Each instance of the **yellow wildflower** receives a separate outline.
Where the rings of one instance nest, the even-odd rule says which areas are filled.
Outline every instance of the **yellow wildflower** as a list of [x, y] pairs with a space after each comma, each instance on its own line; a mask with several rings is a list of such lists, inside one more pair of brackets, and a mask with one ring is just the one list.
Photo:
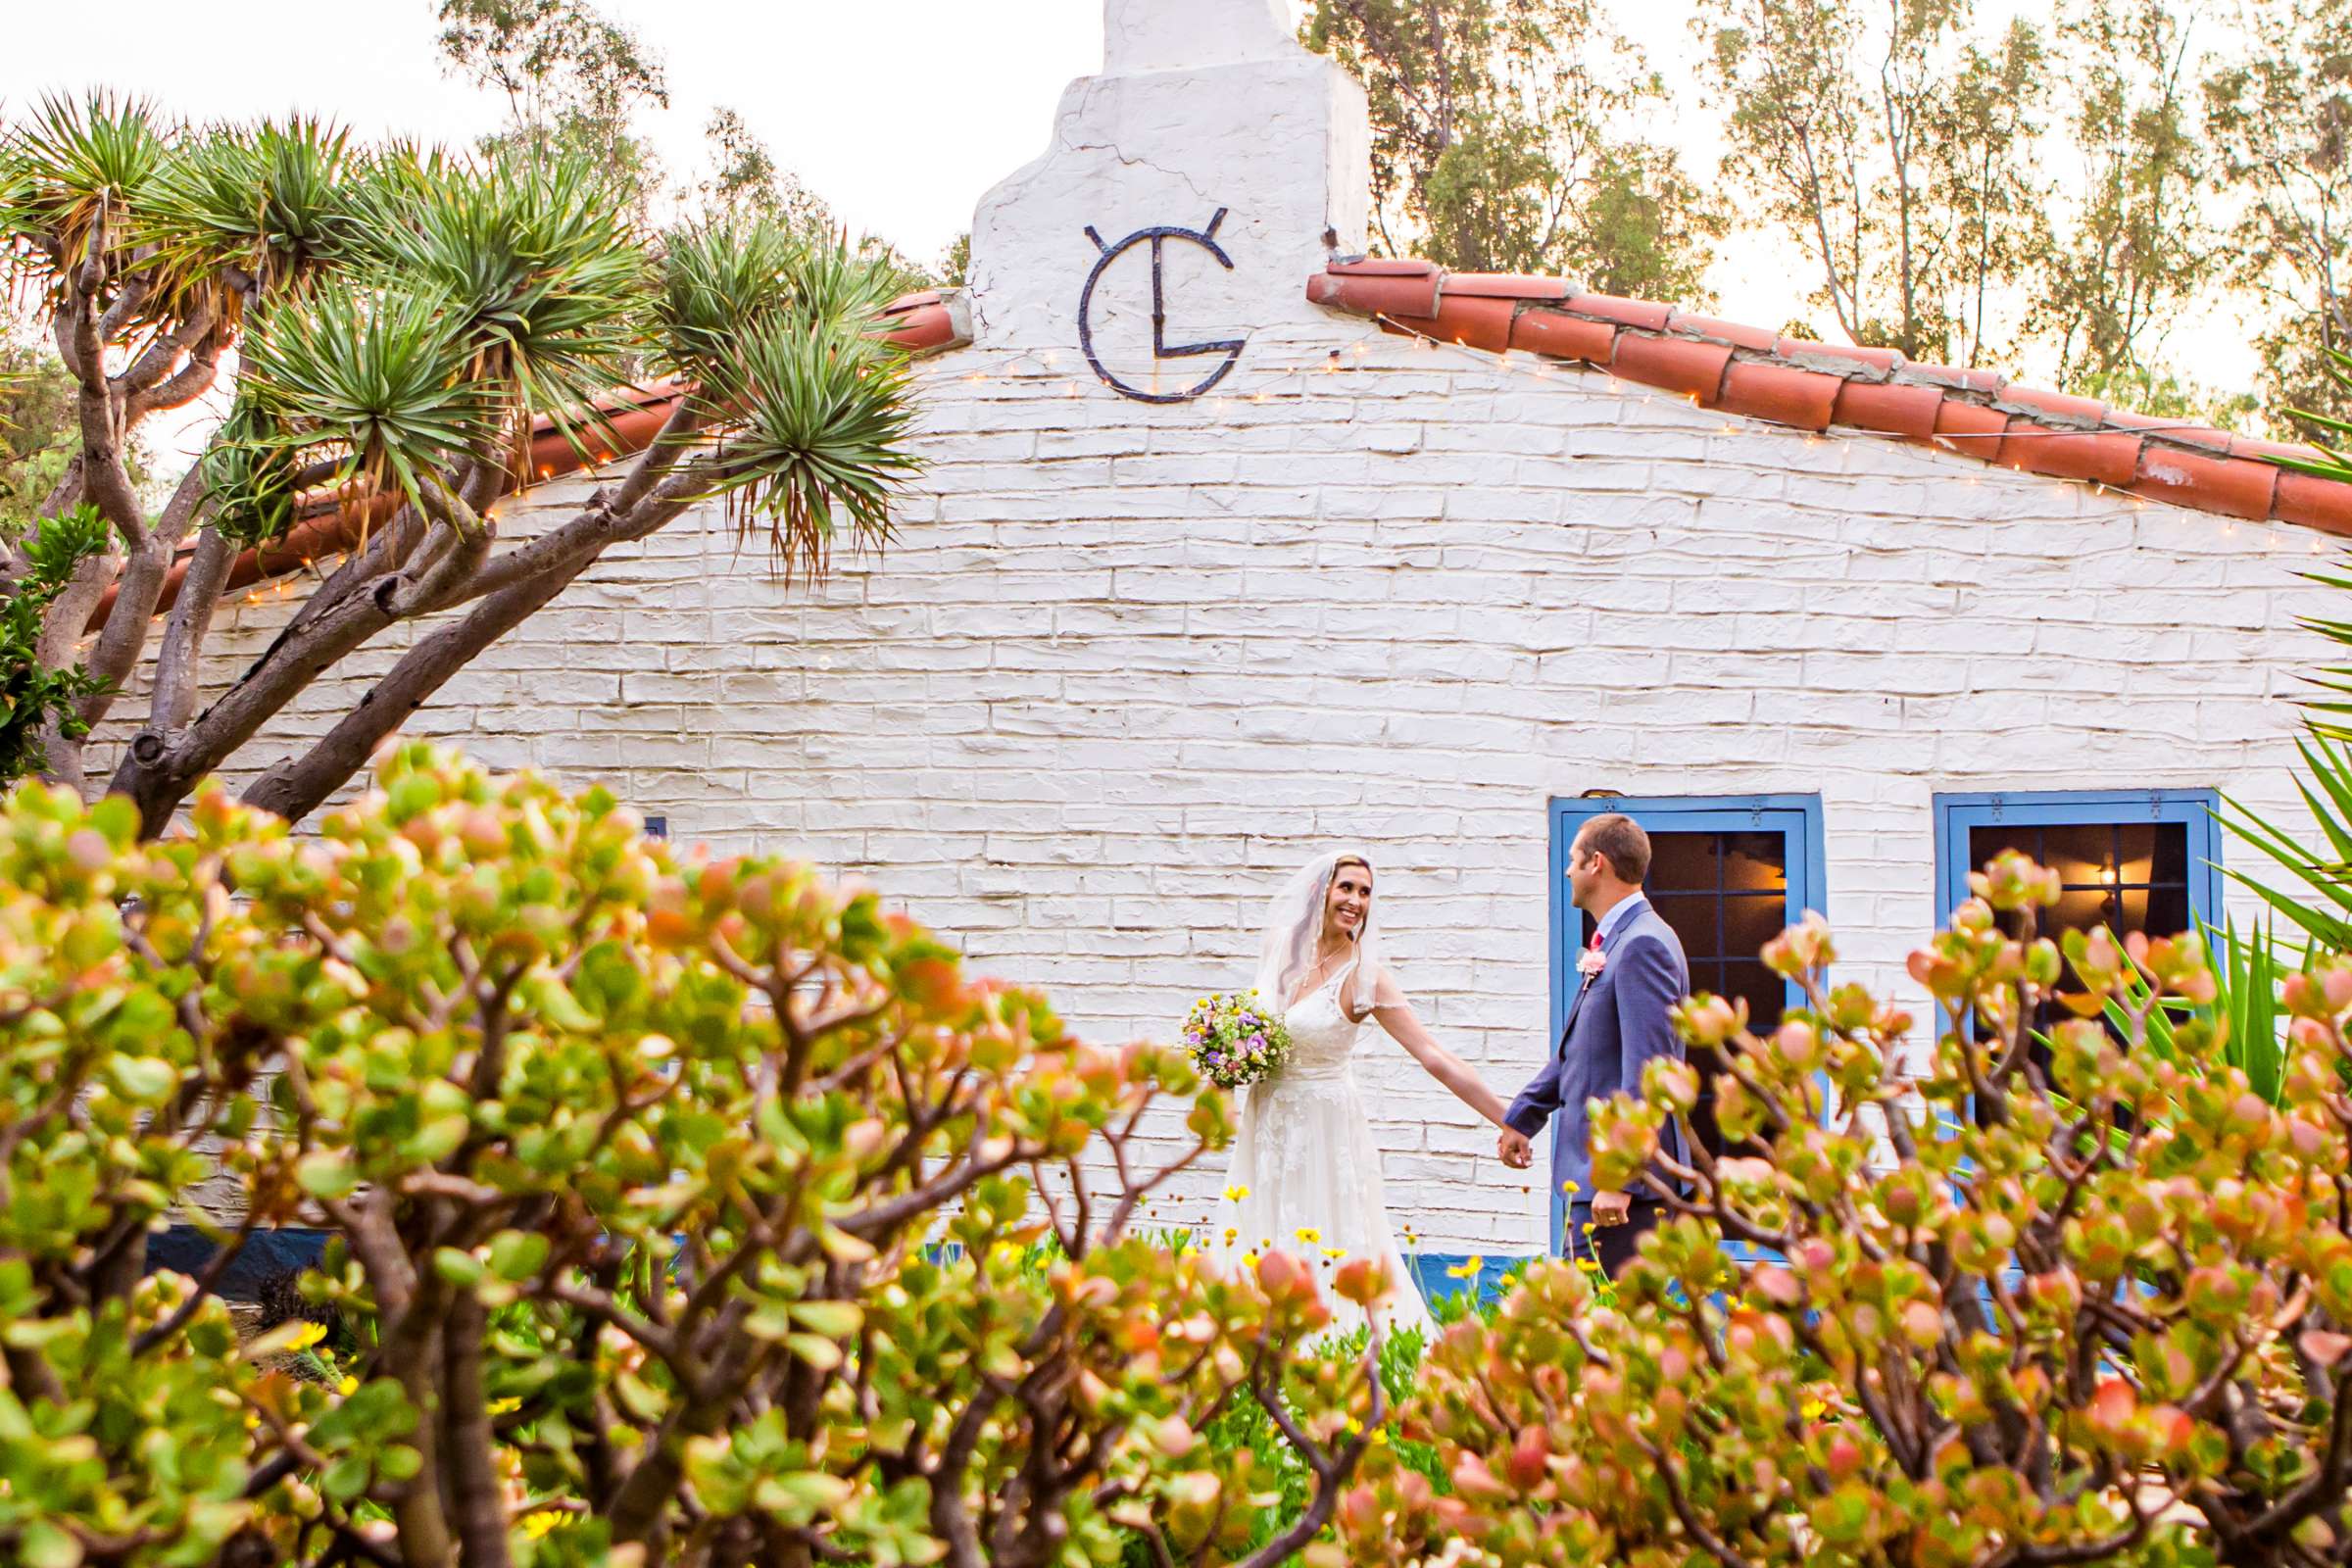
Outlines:
[[1233, 1184], [1225, 1188], [1224, 1195], [1226, 1200], [1238, 1202], [1249, 1198], [1250, 1190], [1247, 1185], [1239, 1184]]
[[1321, 1233], [1316, 1227], [1298, 1227], [1295, 1233], [1297, 1240], [1303, 1246], [1317, 1246], [1321, 1241]]
[[1818, 1398], [1807, 1398], [1800, 1407], [1801, 1413], [1808, 1420], [1819, 1419], [1826, 1411], [1826, 1403]]
[[518, 1398], [512, 1397], [489, 1401], [485, 1407], [485, 1413], [495, 1416], [510, 1413], [519, 1408], [521, 1402]]
[[1476, 1277], [1483, 1269], [1483, 1256], [1471, 1255], [1465, 1259], [1463, 1263], [1448, 1268], [1445, 1271], [1448, 1277], [1456, 1279], [1470, 1279]]
[[1562, 1191], [1566, 1194], [1574, 1195], [1582, 1190], [1580, 1184], [1571, 1178], [1562, 1182]]
[[338, 1394], [347, 1397], [357, 1393], [361, 1386], [359, 1380], [355, 1376], [346, 1375], [340, 1379], [337, 1388]]
[[1326, 1258], [1336, 1260], [1347, 1256], [1346, 1249], [1334, 1247], [1327, 1247], [1322, 1250]]
[[322, 1341], [326, 1336], [326, 1328], [320, 1323], [310, 1321], [302, 1324], [287, 1341], [287, 1350], [294, 1351], [305, 1349]]
[[543, 1538], [566, 1520], [564, 1511], [552, 1509], [542, 1509], [526, 1515], [521, 1522], [521, 1528], [527, 1540], [538, 1540]]

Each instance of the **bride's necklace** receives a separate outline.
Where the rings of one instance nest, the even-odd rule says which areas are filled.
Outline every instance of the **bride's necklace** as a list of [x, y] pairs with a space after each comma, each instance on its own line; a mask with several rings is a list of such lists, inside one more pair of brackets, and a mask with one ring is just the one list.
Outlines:
[[1310, 970], [1305, 990], [1300, 995], [1299, 1000], [1312, 995], [1328, 980], [1338, 964], [1348, 956], [1350, 950], [1344, 948], [1327, 956], [1319, 954], [1314, 968]]

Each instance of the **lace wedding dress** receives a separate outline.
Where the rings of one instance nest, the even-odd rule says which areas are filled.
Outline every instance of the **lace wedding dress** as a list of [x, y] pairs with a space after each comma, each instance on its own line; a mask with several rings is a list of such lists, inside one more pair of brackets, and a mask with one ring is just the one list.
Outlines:
[[1344, 1332], [1363, 1323], [1363, 1312], [1328, 1290], [1331, 1275], [1347, 1258], [1369, 1257], [1383, 1261], [1396, 1288], [1380, 1314], [1388, 1332], [1418, 1327], [1426, 1343], [1435, 1339], [1435, 1325], [1398, 1247], [1385, 1203], [1380, 1159], [1350, 1066], [1355, 1048], [1373, 1024], [1348, 1020], [1341, 997], [1357, 964], [1351, 960], [1284, 1014], [1294, 1047], [1279, 1075], [1250, 1088], [1240, 1115], [1219, 1234], [1230, 1255], [1240, 1257], [1277, 1248], [1308, 1262], [1323, 1280], [1336, 1330]]

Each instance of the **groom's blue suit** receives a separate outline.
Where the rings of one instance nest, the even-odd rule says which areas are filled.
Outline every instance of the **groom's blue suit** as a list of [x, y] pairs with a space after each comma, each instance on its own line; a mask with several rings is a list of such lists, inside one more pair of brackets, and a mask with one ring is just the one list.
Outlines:
[[[1509, 1106], [1505, 1120], [1514, 1129], [1532, 1140], [1555, 1114], [1551, 1173], [1555, 1186], [1571, 1181], [1572, 1227], [1589, 1218], [1592, 1197], [1587, 1102], [1623, 1092], [1639, 1096], [1643, 1067], [1654, 1056], [1684, 1057], [1684, 1050], [1671, 1022], [1671, 1009], [1689, 994], [1687, 958], [1677, 934], [1644, 899], [1602, 932], [1602, 971], [1583, 984], [1570, 1004], [1562, 1034], [1548, 1061]], [[1678, 1124], [1670, 1120], [1661, 1134], [1661, 1153], [1679, 1162], [1687, 1162]], [[1649, 1196], [1639, 1185], [1629, 1191], [1638, 1202]]]

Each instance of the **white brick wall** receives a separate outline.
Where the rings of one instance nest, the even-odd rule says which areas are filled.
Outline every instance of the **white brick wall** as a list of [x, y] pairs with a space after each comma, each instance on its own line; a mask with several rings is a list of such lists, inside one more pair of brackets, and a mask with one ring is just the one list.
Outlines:
[[[928, 471], [902, 510], [904, 537], [886, 558], [848, 562], [817, 591], [784, 591], [711, 512], [606, 563], [416, 715], [416, 732], [455, 737], [490, 760], [610, 782], [684, 840], [795, 855], [868, 874], [990, 971], [1049, 988], [1064, 1016], [1098, 1039], [1165, 1033], [1195, 994], [1247, 981], [1262, 899], [1315, 845], [1342, 838], [1370, 848], [1397, 969], [1434, 1031], [1507, 1096], [1546, 1046], [1546, 802], [1600, 787], [1641, 795], [1820, 793], [1825, 805], [1830, 906], [1851, 975], [1920, 1004], [1900, 966], [1934, 917], [1933, 792], [2210, 785], [2284, 809], [2295, 675], [2320, 650], [2294, 623], [2327, 598], [2295, 575], [2314, 559], [2312, 535], [2192, 514], [1860, 436], [1817, 438], [1728, 419], [1604, 377], [1413, 346], [1336, 319], [1326, 332], [1253, 342], [1231, 396], [1152, 409], [1046, 366], [964, 349], [924, 369]], [[1543, 1244], [1541, 1183], [1499, 1167], [1470, 1115], [1381, 1036], [1364, 1072], [1399, 1212], [1435, 1250], [1533, 1250]], [[322, 687], [238, 760], [250, 771], [319, 727], [353, 688]], [[216, 682], [242, 668], [285, 612], [273, 603], [246, 608], [215, 651]], [[579, 492], [555, 486], [506, 514], [518, 533]], [[1217, 1180], [1203, 1172], [1164, 1217], [1202, 1213]]]

